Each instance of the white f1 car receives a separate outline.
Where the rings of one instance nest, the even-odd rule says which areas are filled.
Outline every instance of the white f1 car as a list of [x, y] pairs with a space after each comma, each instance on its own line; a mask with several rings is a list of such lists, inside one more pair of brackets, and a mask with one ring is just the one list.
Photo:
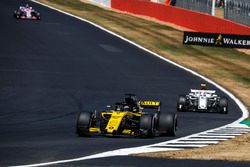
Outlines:
[[183, 112], [187, 111], [191, 111], [210, 112], [216, 112], [226, 114], [228, 113], [228, 103], [227, 98], [217, 96], [215, 90], [203, 90], [205, 89], [199, 90], [195, 89], [191, 89], [191, 92], [187, 95], [180, 95], [177, 102], [177, 111]]
[[40, 13], [36, 11], [31, 7], [27, 4], [25, 5], [27, 6], [21, 6], [16, 10], [14, 12], [14, 17], [17, 19], [27, 19], [36, 20], [40, 20], [41, 18], [41, 17]]

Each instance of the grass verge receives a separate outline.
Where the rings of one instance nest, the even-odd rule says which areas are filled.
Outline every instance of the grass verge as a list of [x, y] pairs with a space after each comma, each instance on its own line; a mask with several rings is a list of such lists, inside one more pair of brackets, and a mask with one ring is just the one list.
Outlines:
[[[171, 60], [200, 73], [201, 74], [215, 81], [233, 93], [243, 101], [248, 109], [250, 106], [250, 55], [245, 52], [241, 52], [235, 49], [225, 48], [219, 48], [198, 46], [184, 45], [182, 43], [183, 32], [182, 31], [168, 26], [162, 23], [135, 16], [109, 10], [83, 2], [79, 0], [38, 0], [41, 2], [45, 3], [93, 22], [106, 28], [153, 51]], [[247, 143], [248, 149], [250, 144]], [[211, 150], [211, 156], [213, 153]], [[250, 139], [246, 137], [245, 139]], [[220, 158], [218, 157], [214, 159]]]
[[250, 161], [249, 151], [250, 139], [250, 133], [247, 134], [234, 139], [220, 143], [219, 145], [213, 145], [208, 147], [202, 148], [192, 149], [180, 151], [164, 152], [153, 153], [141, 154], [138, 156], [149, 157], [159, 158], [180, 159], [194, 159], [211, 160], [220, 159], [218, 160], [235, 161]]

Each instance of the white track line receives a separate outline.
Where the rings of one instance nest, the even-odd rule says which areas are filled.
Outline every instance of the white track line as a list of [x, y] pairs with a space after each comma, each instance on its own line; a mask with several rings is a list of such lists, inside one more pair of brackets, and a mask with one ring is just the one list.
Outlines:
[[217, 139], [211, 138], [213, 139], [209, 139], [199, 138], [201, 139], [193, 138], [189, 138], [191, 139], [187, 139], [179, 140], [179, 142], [184, 141], [195, 141], [193, 142], [198, 141], [205, 141], [203, 142], [209, 141], [207, 142], [212, 141], [210, 142], [215, 141], [213, 142], [219, 141], [223, 141], [228, 139]]
[[[36, 3], [49, 8], [65, 14], [90, 24], [121, 39], [147, 52], [171, 64], [175, 65], [175, 66], [184, 70], [198, 77], [215, 86], [229, 96], [238, 105], [242, 112], [242, 117], [235, 121], [227, 125], [225, 125], [221, 127], [213, 129], [211, 130], [217, 130], [222, 128], [229, 127], [229, 126], [233, 128], [238, 127], [243, 127], [247, 128], [247, 126], [239, 124], [242, 121], [247, 118], [249, 114], [247, 109], [241, 101], [231, 93], [221, 86], [213, 81], [203, 76], [198, 73], [180, 65], [149, 50], [125, 38], [98, 25], [94, 23], [74, 15], [63, 11], [42, 3], [35, 0], [30, 0]], [[197, 137], [198, 133], [196, 134], [169, 141], [150, 145], [140, 147], [128, 148], [120, 149], [112, 151], [105, 152], [88, 156], [72, 159], [56, 161], [44, 163], [39, 163], [35, 164], [25, 165], [15, 166], [18, 167], [31, 167], [46, 166], [50, 165], [66, 163], [79, 161], [92, 159], [99, 158], [117, 156], [133, 154], [140, 153], [155, 152], [162, 151], [179, 150], [181, 149], [167, 148], [152, 148], [154, 149], [150, 148], [156, 146], [160, 146], [163, 144], [171, 143], [175, 141], [182, 140], [192, 137]], [[209, 131], [204, 131], [207, 132]]]
[[198, 143], [196, 144], [205, 144], [203, 143], [207, 144], [207, 143], [211, 144], [215, 144], [219, 142], [220, 141], [202, 141], [198, 140], [200, 141], [195, 140], [197, 141], [192, 140], [188, 141], [189, 140], [185, 140], [176, 142], [174, 142], [178, 144], [179, 143], [191, 144], [190, 143], [194, 144]]

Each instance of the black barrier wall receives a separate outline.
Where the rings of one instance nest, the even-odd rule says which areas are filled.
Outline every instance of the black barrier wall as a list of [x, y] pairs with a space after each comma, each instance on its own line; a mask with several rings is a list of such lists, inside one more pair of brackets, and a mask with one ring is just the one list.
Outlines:
[[247, 25], [249, 25], [250, 27], [250, 0], [225, 0], [224, 18], [228, 19], [232, 21]]

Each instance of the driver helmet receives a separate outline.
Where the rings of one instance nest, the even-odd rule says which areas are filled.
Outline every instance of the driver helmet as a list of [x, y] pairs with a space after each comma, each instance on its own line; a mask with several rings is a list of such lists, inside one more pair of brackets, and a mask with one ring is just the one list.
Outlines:
[[26, 8], [30, 8], [29, 4], [27, 2], [25, 5]]
[[129, 111], [130, 107], [128, 106], [124, 106], [124, 111]]

